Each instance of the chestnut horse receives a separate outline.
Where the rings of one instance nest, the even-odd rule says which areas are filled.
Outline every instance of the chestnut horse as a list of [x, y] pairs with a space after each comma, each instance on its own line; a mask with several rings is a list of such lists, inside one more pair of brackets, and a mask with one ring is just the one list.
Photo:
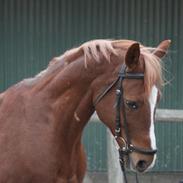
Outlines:
[[[158, 47], [153, 50], [134, 41], [126, 40], [95, 40], [85, 43], [77, 48], [71, 49], [61, 56], [53, 59], [50, 63], [47, 69], [38, 74], [34, 78], [26, 79], [8, 89], [4, 92], [0, 94], [0, 183], [81, 183], [85, 174], [86, 164], [85, 154], [81, 141], [83, 130], [91, 116], [96, 111], [100, 119], [111, 131], [114, 135], [115, 125], [115, 84], [108, 92], [95, 106], [94, 103], [103, 90], [111, 84], [117, 77], [122, 64], [126, 64], [127, 72], [136, 73], [144, 73], [144, 79], [124, 79], [123, 84], [125, 108], [127, 118], [129, 134], [133, 145], [144, 149], [156, 149], [156, 143], [154, 129], [154, 114], [155, 108], [159, 95], [162, 82], [162, 67], [160, 62], [161, 58], [165, 55], [170, 44], [169, 40], [162, 41]], [[129, 164], [133, 170], [143, 172], [154, 166], [155, 154], [149, 155], [134, 152], [130, 154], [130, 159]], [[121, 135], [124, 139], [126, 138], [123, 132], [123, 107], [120, 112], [122, 117], [121, 124], [122, 128]], [[118, 139], [119, 147], [124, 145]], [[139, 162], [144, 162], [142, 166]]]

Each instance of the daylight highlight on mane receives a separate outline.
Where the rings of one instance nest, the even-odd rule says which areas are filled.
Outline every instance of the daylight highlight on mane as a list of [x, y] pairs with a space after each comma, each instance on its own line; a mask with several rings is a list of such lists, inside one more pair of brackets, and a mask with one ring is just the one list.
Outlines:
[[[162, 71], [161, 59], [152, 53], [158, 48], [148, 47], [146, 47], [142, 45], [140, 45], [141, 53], [144, 57], [145, 71], [144, 85], [146, 94], [149, 95], [151, 91], [153, 85], [156, 85], [158, 89], [162, 89], [161, 88], [163, 84]], [[112, 44], [113, 40], [95, 40], [87, 42], [80, 46], [83, 50], [84, 56], [85, 67], [87, 67], [87, 60], [89, 59], [93, 59], [97, 62], [100, 62], [102, 56], [103, 57], [109, 62], [110, 62], [110, 55], [113, 54], [117, 55], [117, 49], [114, 48]], [[119, 40], [119, 43], [121, 43], [122, 48], [126, 49], [130, 46], [129, 45], [133, 44], [133, 41], [127, 40]]]
[[157, 56], [153, 54], [153, 52], [155, 49], [156, 48], [146, 47], [142, 47], [141, 50], [141, 54], [142, 54], [144, 58], [145, 70], [145, 76], [144, 80], [145, 92], [148, 96], [149, 95], [154, 84], [158, 89], [162, 89], [161, 88], [163, 84], [162, 71], [161, 59], [157, 57]]
[[89, 41], [84, 43], [80, 46], [67, 51], [62, 55], [58, 57], [56, 57], [56, 60], [59, 61], [64, 60], [69, 63], [74, 61], [79, 57], [84, 56], [84, 62], [85, 68], [87, 68], [88, 60], [93, 60], [97, 62], [100, 62], [104, 57], [106, 61], [110, 62], [110, 55], [113, 54], [117, 55], [117, 52], [115, 48], [113, 48], [112, 44], [112, 40], [98, 39], [99, 40], [95, 40]]
[[[64, 69], [68, 65], [73, 62], [77, 61], [78, 58], [83, 57], [84, 67], [87, 68], [87, 66], [90, 60], [95, 61], [99, 63], [103, 61], [107, 61], [110, 63], [111, 59], [110, 61], [111, 54], [112, 54], [120, 56], [119, 53], [119, 49], [127, 50], [130, 45], [134, 43], [135, 43], [135, 41], [127, 40], [106, 40], [100, 39], [98, 40], [94, 40], [84, 43], [80, 46], [69, 50], [65, 52], [65, 53], [58, 57], [55, 57], [49, 64], [48, 68], [44, 70], [38, 74], [33, 78], [30, 78], [23, 81], [24, 82], [30, 85], [33, 84], [48, 74], [56, 71], [58, 67], [62, 67]], [[153, 85], [156, 85], [158, 89], [160, 89], [163, 83], [162, 74], [162, 67], [161, 62], [159, 58], [153, 54], [153, 51], [158, 48], [146, 47], [144, 46], [139, 43], [140, 45], [141, 54], [143, 55], [145, 67], [145, 75], [144, 82], [145, 92], [148, 96], [150, 93], [151, 89]], [[114, 42], [117, 46], [114, 47]]]
[[89, 59], [93, 59], [97, 62], [100, 62], [102, 57], [104, 57], [109, 63], [110, 61], [110, 55], [113, 54], [117, 55], [117, 53], [115, 49], [114, 49], [112, 45], [112, 41], [110, 40], [92, 40], [94, 41], [90, 41], [85, 43], [81, 46], [83, 50], [84, 54], [84, 57], [85, 67], [87, 67], [87, 60]]

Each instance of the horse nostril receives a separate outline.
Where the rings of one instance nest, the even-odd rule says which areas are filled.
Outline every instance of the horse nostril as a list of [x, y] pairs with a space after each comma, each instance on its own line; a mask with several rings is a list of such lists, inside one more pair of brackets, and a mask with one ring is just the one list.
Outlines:
[[139, 160], [136, 166], [136, 169], [140, 172], [144, 172], [146, 170], [147, 166], [147, 162], [144, 160]]

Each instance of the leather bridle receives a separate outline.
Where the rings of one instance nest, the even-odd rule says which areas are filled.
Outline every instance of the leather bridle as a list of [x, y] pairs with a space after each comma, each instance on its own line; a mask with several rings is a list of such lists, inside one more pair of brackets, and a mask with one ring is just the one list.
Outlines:
[[[133, 152], [134, 152], [146, 155], [154, 155], [157, 151], [157, 149], [146, 149], [139, 147], [134, 146], [131, 142], [130, 136], [129, 135], [127, 119], [125, 108], [125, 102], [123, 94], [123, 87], [122, 82], [123, 84], [124, 79], [144, 79], [144, 73], [136, 73], [126, 72], [126, 68], [127, 68], [125, 64], [123, 64], [119, 72], [117, 79], [110, 84], [103, 92], [99, 94], [94, 102], [94, 106], [96, 106], [111, 89], [117, 84], [116, 95], [116, 115], [115, 124], [116, 122], [115, 131], [115, 138], [116, 140], [120, 139], [123, 143], [124, 145], [123, 147], [119, 147], [118, 151], [119, 153], [119, 158], [121, 169], [123, 172], [125, 183], [127, 183], [127, 180], [125, 168], [125, 156], [129, 157], [129, 154]], [[124, 135], [127, 138], [122, 137], [121, 122], [121, 117], [120, 113], [122, 108], [123, 115]], [[138, 182], [137, 175], [136, 177], [136, 182]]]

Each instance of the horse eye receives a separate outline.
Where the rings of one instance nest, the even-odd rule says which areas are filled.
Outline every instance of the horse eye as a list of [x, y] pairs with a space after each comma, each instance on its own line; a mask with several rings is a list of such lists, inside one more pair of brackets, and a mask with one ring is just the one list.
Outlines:
[[133, 101], [126, 100], [126, 104], [130, 109], [134, 110], [138, 109], [138, 105], [137, 102]]

